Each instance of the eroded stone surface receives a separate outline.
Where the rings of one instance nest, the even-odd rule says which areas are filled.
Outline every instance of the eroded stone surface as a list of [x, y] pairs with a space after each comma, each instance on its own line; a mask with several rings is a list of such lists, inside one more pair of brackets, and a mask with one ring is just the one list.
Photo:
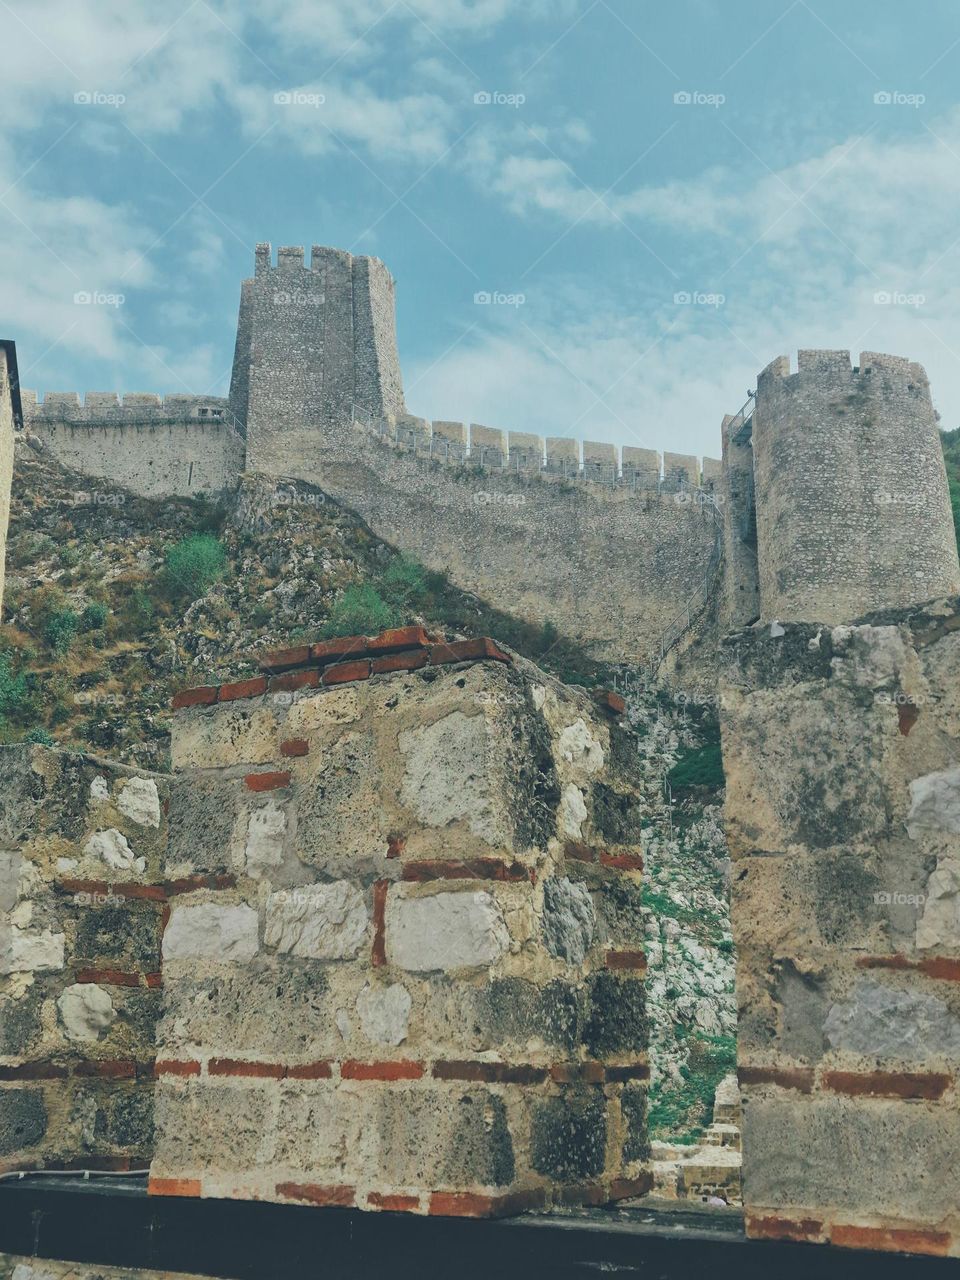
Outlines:
[[206, 957], [226, 961], [245, 961], [251, 959], [259, 949], [257, 912], [245, 905], [221, 906], [209, 902], [173, 908], [163, 939], [163, 959], [172, 960]]
[[103, 1032], [111, 1026], [117, 1015], [109, 992], [95, 983], [69, 985], [63, 992], [57, 1002], [66, 1035], [71, 1040], [83, 1042], [97, 1041]]
[[570, 963], [581, 965], [593, 940], [596, 922], [596, 913], [590, 892], [584, 884], [571, 882], [568, 878], [553, 878], [545, 881], [543, 928], [545, 945], [551, 954]]
[[329, 884], [313, 884], [271, 894], [267, 902], [265, 944], [280, 951], [321, 960], [339, 960], [354, 957], [366, 938], [369, 916], [362, 894], [355, 886], [344, 880]]
[[124, 784], [118, 797], [117, 807], [121, 813], [140, 825], [157, 828], [160, 824], [160, 799], [156, 784], [152, 779], [133, 777]]
[[824, 1023], [824, 1032], [831, 1046], [871, 1056], [920, 1061], [941, 1054], [954, 1054], [960, 1051], [960, 1019], [951, 1014], [944, 1002], [934, 996], [902, 991], [871, 980], [864, 980], [858, 983], [849, 999], [831, 1007]]
[[113, 870], [130, 871], [133, 867], [141, 871], [145, 865], [144, 860], [136, 858], [125, 836], [114, 827], [94, 833], [85, 844], [83, 850], [84, 855], [97, 858]]
[[921, 915], [916, 928], [916, 944], [918, 948], [942, 947], [952, 947], [960, 943], [960, 858], [944, 857], [938, 860], [937, 868], [930, 876], [925, 887], [925, 899]]
[[424, 972], [488, 965], [498, 960], [509, 945], [509, 934], [500, 908], [492, 895], [484, 892], [467, 893], [443, 893], [421, 898], [391, 898], [387, 906], [387, 953], [390, 961], [409, 971]]
[[397, 983], [384, 987], [365, 986], [357, 996], [356, 1006], [363, 1034], [370, 1040], [378, 1044], [398, 1045], [406, 1039], [411, 1006], [411, 996], [402, 984]]
[[287, 827], [286, 814], [277, 804], [269, 804], [250, 813], [245, 850], [245, 862], [248, 874], [260, 878], [268, 868], [282, 864], [284, 835]]
[[461, 711], [456, 711], [431, 724], [399, 734], [400, 751], [406, 760], [406, 772], [402, 783], [401, 798], [423, 822], [430, 826], [439, 827], [464, 819], [472, 832], [495, 842], [498, 834], [491, 802], [486, 722], [483, 715], [466, 715]]
[[926, 831], [960, 833], [960, 766], [950, 769], [934, 772], [913, 780], [910, 784], [911, 807], [907, 818], [909, 834], [915, 836]]
[[64, 967], [65, 947], [64, 934], [46, 930], [35, 932], [19, 928], [15, 925], [0, 925], [0, 974], [46, 970], [59, 970]]

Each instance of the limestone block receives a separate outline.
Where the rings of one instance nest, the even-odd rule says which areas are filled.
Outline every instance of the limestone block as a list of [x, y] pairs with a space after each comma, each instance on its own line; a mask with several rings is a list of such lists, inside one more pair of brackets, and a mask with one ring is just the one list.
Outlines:
[[907, 820], [909, 835], [914, 836], [926, 831], [947, 832], [960, 835], [960, 766], [921, 776], [910, 783], [911, 805]]
[[587, 811], [582, 791], [573, 782], [563, 786], [559, 811], [559, 821], [561, 834], [572, 839], [578, 839], [582, 831], [582, 825], [587, 817]]
[[22, 855], [17, 851], [10, 851], [0, 850], [0, 911], [11, 911], [17, 902], [19, 878], [22, 862]]
[[324, 690], [320, 693], [308, 693], [299, 697], [289, 709], [286, 722], [286, 732], [292, 737], [305, 735], [315, 731], [350, 723], [356, 720], [360, 714], [358, 688], [354, 685], [346, 685]]
[[346, 881], [338, 881], [331, 884], [312, 884], [271, 894], [267, 901], [265, 923], [265, 945], [299, 956], [322, 960], [342, 960], [354, 957], [366, 938], [369, 916], [363, 897], [356, 886]]
[[243, 1081], [230, 1084], [159, 1084], [156, 1093], [155, 1107], [156, 1127], [160, 1136], [152, 1172], [161, 1174], [164, 1169], [227, 1171], [254, 1169], [270, 1162], [274, 1155], [276, 1119], [280, 1103], [279, 1091], [265, 1083]]
[[357, 996], [356, 1007], [363, 1035], [373, 1043], [397, 1046], [406, 1039], [412, 1001], [410, 994], [402, 984], [395, 983], [385, 986], [373, 986], [366, 984]]
[[257, 912], [245, 905], [222, 906], [211, 903], [202, 903], [194, 905], [174, 906], [163, 939], [162, 951], [164, 960], [206, 958], [227, 962], [241, 962], [251, 959], [259, 949], [258, 929], [259, 921]]
[[94, 983], [72, 985], [66, 988], [57, 1001], [66, 1036], [73, 1041], [94, 1042], [101, 1038], [101, 1033], [110, 1027], [118, 1016], [108, 990]]
[[98, 775], [91, 781], [89, 790], [90, 800], [92, 804], [98, 804], [109, 799], [110, 793], [106, 779], [102, 776]]
[[135, 870], [143, 871], [145, 867], [145, 859], [136, 857], [125, 836], [115, 828], [94, 832], [82, 849], [84, 856], [98, 859], [114, 871], [130, 872]]
[[490, 965], [500, 958], [509, 945], [509, 935], [502, 911], [492, 894], [484, 892], [447, 892], [425, 897], [403, 897], [393, 893], [389, 896], [386, 911], [386, 945], [388, 961], [414, 973]]
[[152, 779], [133, 777], [124, 784], [118, 797], [117, 806], [121, 813], [140, 825], [154, 827], [159, 827], [161, 813], [159, 796], [156, 784]]
[[508, 1186], [516, 1174], [515, 1155], [504, 1098], [487, 1089], [471, 1088], [455, 1091], [440, 1107], [431, 1093], [399, 1092], [395, 1089], [380, 1089], [368, 1105], [371, 1126], [376, 1139], [375, 1168], [387, 1185], [443, 1187], [448, 1186]]
[[264, 807], [251, 811], [249, 818], [244, 857], [247, 873], [254, 878], [259, 878], [266, 874], [269, 868], [280, 866], [283, 860], [284, 836], [287, 829], [287, 819], [284, 810], [274, 803], [269, 803]]
[[0, 925], [0, 974], [31, 972], [43, 970], [60, 970], [65, 966], [65, 935], [51, 931], [31, 932], [12, 925]]
[[505, 843], [509, 838], [506, 815], [495, 805], [490, 767], [491, 749], [485, 717], [481, 714], [469, 716], [458, 710], [431, 724], [400, 732], [399, 747], [406, 764], [401, 790], [401, 799], [427, 826], [442, 827], [463, 820], [471, 832], [492, 844]]
[[568, 776], [578, 776], [589, 777], [603, 769], [605, 757], [602, 743], [581, 717], [560, 731], [557, 747], [557, 753], [561, 762], [569, 766]]
[[277, 750], [277, 720], [274, 708], [257, 702], [235, 702], [214, 711], [193, 708], [177, 712], [177, 732], [172, 736], [171, 759], [174, 770], [192, 767], [212, 768], [235, 764], [261, 764], [274, 760]]
[[565, 878], [555, 877], [544, 881], [543, 937], [545, 945], [550, 954], [571, 964], [582, 964], [593, 941], [596, 925], [596, 913], [591, 896], [585, 885], [573, 882]]
[[848, 1213], [886, 1214], [904, 1222], [937, 1223], [956, 1210], [956, 1179], [948, 1172], [956, 1169], [956, 1153], [960, 1146], [960, 1111], [897, 1101], [876, 1101], [865, 1105], [862, 1100], [828, 1096], [799, 1099], [750, 1091], [743, 1109], [744, 1201], [752, 1207], [809, 1209], [823, 1212], [825, 1206]]
[[830, 1007], [823, 1029], [831, 1047], [875, 1058], [888, 1058], [919, 1062], [943, 1055], [954, 1058], [960, 1051], [960, 1021], [938, 997], [918, 992], [908, 992], [864, 978], [847, 999]]
[[921, 916], [916, 926], [916, 946], [920, 949], [935, 947], [954, 948], [960, 943], [960, 857], [940, 857], [925, 886], [925, 899]]

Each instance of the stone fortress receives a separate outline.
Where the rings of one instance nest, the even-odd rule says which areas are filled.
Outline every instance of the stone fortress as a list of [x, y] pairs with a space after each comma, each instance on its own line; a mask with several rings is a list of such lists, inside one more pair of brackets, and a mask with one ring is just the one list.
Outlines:
[[[596, 704], [486, 639], [447, 643], [414, 626], [265, 654], [262, 677], [177, 694], [171, 780], [17, 747], [0, 754], [1, 993], [18, 1007], [0, 1063], [0, 1169], [101, 1158], [149, 1168], [156, 1197], [262, 1200], [448, 1216], [615, 1202], [651, 1186], [643, 1091], [648, 1074], [644, 939], [635, 926], [648, 844], [622, 699]], [[935, 411], [922, 367], [889, 354], [805, 351], [767, 366], [746, 409], [723, 420], [723, 462], [522, 435], [407, 415], [396, 353], [392, 280], [381, 263], [318, 247], [306, 267], [302, 250], [258, 248], [255, 278], [244, 283], [229, 399], [23, 395], [24, 430], [55, 457], [86, 474], [152, 494], [228, 490], [244, 469], [310, 483], [360, 514], [375, 533], [521, 618], [553, 622], [595, 655], [670, 676], [672, 663], [700, 660], [720, 709], [737, 985], [746, 1229], [751, 1238], [960, 1257], [960, 910], [960, 570]], [[104, 1114], [87, 1136], [55, 1101], [65, 1088]], [[155, 1140], [129, 1120], [149, 1091], [156, 1110]], [[114, 914], [97, 927], [89, 899]]]
[[764, 370], [745, 412], [723, 419], [723, 460], [526, 433], [419, 418], [406, 413], [397, 349], [393, 280], [381, 261], [314, 245], [308, 266], [302, 248], [257, 245], [255, 275], [242, 284], [230, 397], [128, 395], [22, 392], [24, 427], [57, 459], [83, 473], [148, 496], [230, 490], [244, 470], [310, 481], [357, 512], [377, 534], [469, 590], [533, 622], [550, 622], [598, 658], [646, 663], [659, 659], [689, 631], [715, 648], [721, 632], [757, 619], [846, 618], [879, 606], [932, 598], [960, 587], [935, 414], [923, 369], [897, 357], [864, 352], [854, 369], [846, 352], [801, 351], [795, 375], [783, 357]]

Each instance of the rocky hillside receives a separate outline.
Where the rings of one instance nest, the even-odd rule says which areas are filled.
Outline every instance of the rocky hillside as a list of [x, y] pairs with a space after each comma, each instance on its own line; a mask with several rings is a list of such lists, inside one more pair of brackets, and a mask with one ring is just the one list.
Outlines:
[[3, 625], [0, 629], [0, 741], [33, 740], [100, 752], [129, 764], [166, 768], [170, 697], [180, 687], [253, 673], [257, 651], [324, 634], [372, 633], [398, 622], [422, 621], [450, 635], [494, 634], [566, 679], [593, 684], [610, 675], [558, 640], [555, 628], [526, 626], [456, 589], [375, 538], [362, 523], [310, 485], [250, 479], [225, 503], [174, 498], [154, 502], [92, 482], [19, 444], [15, 471]]

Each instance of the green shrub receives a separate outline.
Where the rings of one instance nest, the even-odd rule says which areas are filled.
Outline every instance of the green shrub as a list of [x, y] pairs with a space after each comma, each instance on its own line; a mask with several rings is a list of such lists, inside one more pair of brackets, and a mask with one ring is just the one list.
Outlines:
[[69, 607], [53, 611], [48, 617], [44, 627], [44, 638], [54, 654], [61, 657], [68, 653], [79, 628], [80, 624], [80, 619], [75, 610]]
[[108, 615], [107, 607], [101, 603], [94, 602], [87, 605], [81, 614], [80, 623], [82, 631], [88, 631], [100, 629], [105, 625]]
[[50, 747], [55, 746], [55, 740], [45, 728], [37, 727], [28, 732], [24, 737], [24, 741]]
[[226, 563], [226, 554], [220, 541], [210, 533], [198, 533], [185, 538], [167, 550], [165, 560], [167, 578], [174, 594], [187, 595], [192, 600], [197, 599], [225, 575]]
[[22, 673], [14, 676], [8, 655], [0, 654], [0, 724], [8, 714], [15, 714], [23, 708], [28, 696], [28, 686], [26, 677]]
[[365, 584], [348, 587], [335, 605], [329, 618], [323, 629], [323, 634], [326, 638], [355, 635], [373, 635], [398, 624], [398, 615], [373, 586]]
[[384, 599], [402, 614], [406, 613], [422, 604], [429, 593], [427, 574], [424, 568], [416, 561], [399, 554], [391, 562], [380, 579], [380, 590]]

